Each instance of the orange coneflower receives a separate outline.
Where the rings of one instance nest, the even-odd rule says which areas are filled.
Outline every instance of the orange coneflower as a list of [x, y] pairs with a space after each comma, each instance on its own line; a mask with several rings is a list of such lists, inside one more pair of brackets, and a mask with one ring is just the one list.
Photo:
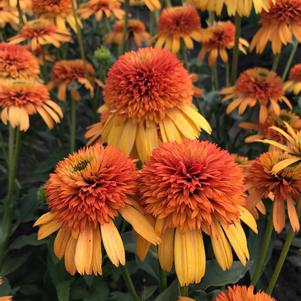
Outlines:
[[120, 151], [110, 146], [106, 148], [97, 143], [94, 147], [84, 148], [58, 163], [55, 171], [51, 176], [45, 186], [47, 201], [50, 211], [42, 216], [36, 221], [35, 226], [39, 226], [38, 239], [42, 239], [58, 231], [54, 243], [54, 252], [58, 259], [65, 257], [65, 268], [73, 276], [77, 271], [81, 274], [102, 274], [102, 256], [101, 245], [103, 245], [110, 260], [116, 266], [125, 265], [125, 252], [121, 237], [114, 223], [117, 216], [121, 215], [127, 222], [133, 226], [134, 230], [150, 242], [156, 245], [160, 240], [147, 220], [141, 212], [137, 203], [131, 198], [136, 192], [136, 182], [138, 175], [135, 165], [129, 158]]
[[120, 57], [109, 72], [104, 89], [104, 98], [105, 104], [101, 109], [105, 120], [91, 127], [86, 136], [90, 138], [89, 143], [100, 140], [118, 147], [126, 153], [143, 161], [148, 159], [153, 149], [159, 146], [160, 142], [176, 141], [180, 142], [184, 138], [197, 138], [202, 128], [208, 133], [212, 132], [210, 126], [203, 116], [199, 114], [192, 104], [193, 89], [190, 76], [178, 59], [165, 49], [143, 48], [135, 52], [131, 51]]
[[[12, 301], [12, 296], [0, 296], [0, 301]], [[2, 277], [0, 275], [0, 287], [2, 285], [4, 281]]]
[[161, 14], [159, 18], [158, 25], [158, 34], [154, 37], [157, 41], [156, 42], [155, 47], [160, 48], [165, 48], [175, 53], [179, 52], [181, 45], [182, 40], [188, 49], [193, 49], [193, 40], [200, 41], [202, 37], [202, 33], [206, 38], [207, 34], [201, 27], [200, 22], [200, 18], [196, 10], [193, 6], [182, 6], [180, 7], [172, 7], [164, 9]]
[[[131, 41], [133, 40], [137, 46], [138, 47], [142, 47], [142, 43], [149, 44], [150, 36], [150, 35], [146, 30], [145, 26], [143, 22], [137, 19], [129, 19], [128, 21], [128, 25], [126, 33], [126, 39]], [[113, 31], [106, 34], [105, 37], [105, 44], [109, 44], [114, 43], [121, 45], [123, 40], [123, 36], [124, 20], [120, 20], [115, 23], [115, 24], [113, 28]]]
[[40, 71], [39, 65], [37, 60], [27, 48], [23, 46], [19, 45], [12, 45], [5, 43], [0, 43], [0, 78], [19, 79], [23, 79], [38, 78]]
[[71, 42], [71, 37], [70, 32], [66, 29], [62, 29], [58, 30], [56, 25], [50, 21], [45, 19], [39, 19], [27, 22], [22, 28], [21, 32], [17, 35], [9, 39], [9, 44], [18, 44], [23, 42], [28, 41], [32, 51], [34, 51], [44, 45], [50, 44], [56, 47], [60, 47], [62, 42]]
[[33, 80], [0, 80], [0, 107], [2, 108], [1, 115], [1, 119], [4, 124], [9, 123], [13, 128], [19, 126], [21, 131], [26, 131], [29, 127], [29, 116], [38, 113], [42, 118], [49, 128], [53, 127], [54, 123], [59, 123], [61, 118], [63, 117], [63, 113], [58, 105], [50, 99], [49, 93], [45, 85]]
[[259, 122], [264, 123], [268, 116], [268, 109], [273, 110], [278, 116], [280, 113], [280, 109], [279, 102], [285, 102], [287, 106], [291, 109], [292, 107], [289, 101], [285, 96], [285, 93], [283, 83], [280, 77], [275, 72], [262, 68], [253, 68], [245, 71], [240, 75], [235, 85], [235, 86], [224, 88], [221, 92], [224, 96], [223, 101], [227, 101], [233, 99], [227, 108], [227, 113], [230, 113], [237, 108], [240, 115], [244, 114], [247, 108], [256, 106], [257, 102], [260, 105]]
[[295, 203], [300, 201], [301, 185], [301, 164], [296, 164], [283, 168], [275, 174], [273, 170], [276, 165], [290, 158], [289, 155], [280, 151], [270, 151], [263, 154], [252, 163], [246, 181], [252, 202], [254, 204], [264, 198], [270, 198], [273, 202], [273, 220], [274, 228], [278, 233], [282, 231], [285, 225], [285, 205], [286, 203], [289, 218], [292, 228], [296, 233], [300, 228], [299, 220], [296, 212]]
[[182, 287], [194, 283], [199, 283], [204, 274], [206, 266], [206, 258], [202, 232], [206, 233], [211, 239], [212, 247], [218, 263], [223, 270], [229, 269], [233, 263], [232, 247], [244, 266], [249, 258], [246, 236], [241, 225], [241, 219], [256, 232], [257, 228], [255, 220], [247, 210], [243, 208], [245, 201], [243, 194], [243, 175], [242, 171], [228, 152], [207, 141], [185, 140], [179, 144], [175, 142], [162, 144], [159, 148], [154, 150], [151, 157], [144, 166], [141, 172], [140, 183], [140, 199], [146, 213], [156, 219], [155, 229], [161, 236], [162, 241], [158, 250], [160, 264], [163, 270], [170, 271], [174, 261], [177, 276]]
[[237, 286], [230, 287], [225, 291], [220, 293], [215, 297], [213, 301], [276, 301], [276, 300], [264, 292], [261, 291], [256, 293], [254, 291], [254, 286], [247, 287], [245, 286], [241, 286], [235, 285]]
[[9, 24], [16, 30], [18, 29], [19, 20], [19, 16], [16, 8], [9, 5], [7, 1], [8, 0], [0, 0], [0, 28], [2, 28]]
[[301, 64], [296, 64], [296, 65], [292, 67], [290, 71], [289, 80], [285, 83], [284, 87], [286, 91], [292, 92], [296, 95], [299, 95], [301, 91]]
[[82, 19], [87, 19], [93, 15], [95, 15], [96, 20], [98, 21], [102, 20], [103, 16], [104, 16], [109, 19], [115, 17], [119, 19], [121, 19], [124, 15], [124, 11], [120, 8], [121, 4], [121, 0], [90, 0], [86, 3], [82, 3], [78, 11], [79, 15]]
[[268, 42], [272, 42], [272, 50], [274, 54], [280, 53], [283, 45], [286, 45], [292, 41], [293, 35], [301, 43], [301, 4], [300, 0], [277, 0], [273, 5], [272, 0], [270, 0], [271, 6], [268, 12], [262, 12], [261, 17], [261, 27], [254, 37], [251, 44], [251, 49], [256, 48], [257, 53], [262, 53], [264, 50]]
[[[229, 21], [227, 22], [218, 22], [209, 27], [205, 30], [207, 34], [201, 37], [200, 42], [202, 43], [202, 47], [197, 59], [203, 60], [207, 53], [209, 53], [209, 57], [208, 59], [209, 65], [214, 65], [219, 55], [224, 63], [228, 62], [228, 55], [227, 50], [232, 49], [235, 43], [235, 26]], [[245, 39], [241, 38], [239, 40], [239, 47], [240, 51], [246, 54], [246, 49], [244, 48], [250, 47], [248, 43]], [[208, 36], [210, 37], [208, 40]]]

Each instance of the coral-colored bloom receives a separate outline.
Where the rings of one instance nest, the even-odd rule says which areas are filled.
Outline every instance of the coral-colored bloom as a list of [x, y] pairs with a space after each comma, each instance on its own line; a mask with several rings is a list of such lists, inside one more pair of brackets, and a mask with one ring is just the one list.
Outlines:
[[[202, 44], [202, 48], [198, 56], [198, 59], [203, 60], [207, 53], [209, 53], [209, 65], [215, 64], [219, 55], [224, 63], [228, 62], [228, 55], [227, 50], [233, 49], [235, 42], [235, 26], [229, 21], [227, 22], [219, 22], [214, 24], [206, 29], [207, 34], [201, 37], [200, 41]], [[246, 54], [246, 48], [250, 47], [248, 43], [245, 39], [239, 38], [239, 47], [240, 51]]]
[[243, 194], [243, 175], [242, 171], [229, 153], [206, 141], [201, 142], [197, 140], [185, 140], [179, 144], [175, 142], [162, 144], [159, 148], [154, 150], [151, 157], [144, 166], [141, 173], [139, 189], [141, 202], [144, 208], [145, 212], [156, 219], [155, 228], [161, 236], [162, 240], [158, 252], [161, 266], [165, 271], [170, 271], [174, 262], [177, 275], [181, 286], [185, 286], [191, 283], [199, 283], [204, 274], [206, 266], [206, 258], [202, 232], [206, 233], [211, 239], [212, 246], [216, 259], [223, 270], [229, 269], [233, 264], [232, 247], [244, 266], [249, 258], [249, 253], [245, 234], [241, 224], [241, 219], [256, 232], [256, 223], [252, 215], [242, 206], [246, 203]]
[[292, 67], [290, 71], [289, 80], [285, 83], [284, 87], [286, 91], [292, 92], [296, 95], [299, 95], [301, 91], [301, 64], [296, 64], [296, 65]]
[[271, 42], [272, 46], [272, 50], [274, 54], [278, 54], [281, 52], [282, 46], [290, 43], [294, 36], [301, 43], [301, 2], [298, 0], [279, 0], [275, 1], [275, 4], [272, 4], [272, 0], [270, 0], [271, 4], [271, 7], [268, 12], [262, 12], [261, 17], [261, 27], [254, 37], [251, 44], [251, 49], [256, 48], [256, 53], [262, 53], [264, 50], [268, 42]]
[[192, 104], [193, 89], [190, 76], [178, 59], [171, 53], [162, 49], [145, 48], [129, 52], [119, 58], [109, 72], [104, 89], [105, 106], [101, 110], [104, 114], [104, 121], [91, 127], [86, 136], [90, 139], [89, 143], [98, 140], [114, 145], [135, 158], [139, 157], [143, 161], [148, 159], [153, 149], [159, 146], [160, 142], [176, 141], [180, 142], [184, 138], [197, 138], [201, 129], [211, 133], [210, 126], [203, 116], [199, 114]]
[[69, 31], [65, 29], [58, 30], [55, 24], [48, 20], [44, 19], [39, 19], [27, 22], [22, 28], [21, 33], [9, 39], [10, 44], [18, 44], [28, 40], [30, 46], [33, 52], [34, 51], [42, 46], [50, 44], [56, 47], [60, 47], [62, 42], [71, 42], [71, 36]]
[[270, 151], [263, 154], [253, 162], [249, 170], [249, 174], [246, 179], [246, 181], [250, 195], [251, 202], [255, 204], [264, 198], [270, 198], [273, 202], [273, 220], [274, 228], [278, 233], [282, 231], [285, 225], [285, 219], [286, 215], [285, 210], [285, 205], [286, 203], [289, 218], [292, 228], [296, 233], [300, 228], [299, 220], [296, 212], [295, 203], [300, 201], [301, 185], [301, 164], [296, 164], [283, 168], [275, 174], [274, 167], [281, 162], [285, 161], [290, 158], [290, 156], [280, 151]]
[[47, 88], [42, 84], [33, 80], [0, 80], [0, 107], [2, 108], [1, 115], [1, 119], [4, 124], [8, 123], [14, 128], [19, 126], [21, 131], [26, 131], [29, 127], [29, 116], [38, 113], [42, 118], [49, 128], [53, 127], [54, 123], [59, 123], [61, 118], [64, 116], [59, 106], [51, 100]]
[[260, 105], [259, 122], [264, 123], [268, 116], [268, 109], [273, 110], [278, 116], [280, 113], [280, 109], [279, 102], [285, 102], [287, 106], [291, 109], [292, 107], [289, 101], [285, 96], [283, 83], [276, 73], [263, 68], [253, 68], [245, 71], [241, 74], [234, 86], [223, 89], [221, 92], [224, 96], [223, 101], [227, 101], [233, 99], [227, 108], [227, 113], [230, 113], [237, 108], [240, 115], [244, 114], [247, 108], [256, 106], [257, 102]]
[[255, 293], [254, 291], [254, 287], [252, 286], [248, 287], [244, 286], [232, 286], [234, 287], [230, 287], [224, 292], [219, 293], [215, 298], [214, 301], [276, 301], [276, 300], [264, 292], [259, 292]]
[[181, 45], [181, 41], [183, 41], [188, 49], [193, 49], [193, 40], [198, 41], [202, 38], [202, 34], [205, 35], [206, 33], [200, 26], [200, 18], [196, 10], [193, 6], [173, 7], [164, 9], [161, 14], [159, 18], [158, 25], [158, 33], [155, 37], [157, 40], [155, 47], [160, 48], [165, 48], [175, 53], [179, 52]]
[[102, 20], [103, 16], [104, 16], [109, 19], [116, 17], [120, 20], [124, 15], [124, 11], [120, 8], [121, 4], [121, 1], [117, 0], [89, 0], [88, 2], [81, 4], [81, 5], [78, 11], [79, 15], [82, 19], [87, 19], [91, 17], [93, 15], [95, 15], [96, 20], [98, 21]]
[[120, 215], [133, 226], [134, 230], [150, 242], [156, 244], [160, 241], [153, 229], [139, 209], [138, 205], [130, 198], [136, 193], [136, 182], [138, 175], [135, 165], [129, 158], [120, 151], [110, 146], [105, 148], [96, 143], [94, 147], [84, 148], [58, 163], [55, 171], [46, 184], [45, 189], [50, 212], [43, 215], [36, 221], [35, 226], [40, 226], [37, 239], [42, 239], [58, 231], [54, 244], [54, 252], [58, 259], [64, 258], [66, 270], [73, 276], [77, 271], [81, 274], [102, 274], [102, 256], [101, 245], [103, 245], [110, 260], [116, 266], [125, 265], [125, 251], [121, 237], [114, 223], [115, 218]]
[[18, 29], [19, 19], [18, 13], [16, 8], [9, 5], [7, 1], [8, 0], [0, 0], [0, 28], [4, 28], [7, 24], [9, 24], [16, 30]]
[[[128, 25], [126, 35], [126, 39], [135, 42], [136, 46], [138, 47], [142, 47], [143, 43], [148, 44], [150, 39], [150, 35], [146, 30], [145, 26], [143, 22], [137, 19], [129, 19], [128, 21]], [[123, 40], [123, 36], [124, 20], [120, 20], [115, 23], [115, 24], [112, 32], [107, 33], [105, 37], [105, 43], [108, 44], [115, 43], [119, 45], [121, 45]]]
[[40, 71], [39, 65], [37, 60], [26, 47], [19, 45], [12, 45], [5, 43], [0, 43], [0, 78], [17, 79], [23, 79], [38, 78]]

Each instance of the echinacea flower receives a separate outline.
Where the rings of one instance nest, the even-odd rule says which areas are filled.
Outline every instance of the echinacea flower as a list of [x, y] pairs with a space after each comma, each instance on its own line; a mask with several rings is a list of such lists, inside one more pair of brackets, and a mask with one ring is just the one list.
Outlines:
[[19, 45], [12, 45], [5, 43], [0, 43], [0, 78], [17, 79], [24, 79], [39, 78], [40, 70], [38, 61], [26, 47]]
[[54, 243], [54, 253], [59, 260], [64, 257], [66, 270], [73, 276], [77, 271], [81, 274], [87, 274], [102, 275], [102, 245], [114, 266], [125, 265], [125, 252], [122, 240], [114, 221], [120, 215], [133, 227], [134, 231], [155, 245], [160, 241], [153, 228], [141, 212], [139, 207], [132, 198], [136, 192], [136, 182], [138, 175], [135, 164], [125, 155], [120, 151], [110, 146], [106, 148], [98, 144], [91, 147], [82, 149], [58, 163], [45, 186], [45, 190], [47, 197], [47, 203], [50, 211], [42, 216], [36, 221], [35, 226], [39, 226], [38, 239], [41, 240], [58, 231]]
[[[228, 62], [228, 55], [227, 50], [234, 49], [235, 39], [235, 27], [232, 22], [228, 21], [226, 22], [218, 22], [212, 25], [205, 30], [207, 34], [201, 37], [200, 42], [202, 43], [202, 47], [198, 57], [199, 60], [203, 60], [207, 53], [210, 55], [208, 59], [209, 65], [214, 65], [219, 55], [224, 63]], [[246, 48], [250, 47], [248, 43], [245, 39], [241, 38], [239, 40], [239, 50], [245, 54], [246, 54]], [[210, 37], [208, 40], [208, 36]]]
[[[129, 19], [128, 21], [128, 25], [126, 33], [126, 39], [132, 41], [136, 44], [137, 47], [142, 47], [142, 43], [149, 44], [150, 39], [150, 35], [146, 30], [145, 24], [141, 21], [137, 19]], [[120, 20], [115, 23], [115, 24], [113, 28], [113, 31], [106, 34], [104, 40], [105, 44], [110, 44], [115, 43], [121, 46], [123, 39], [124, 20]]]
[[104, 88], [104, 98], [105, 104], [101, 109], [104, 120], [92, 126], [85, 136], [89, 138], [89, 144], [98, 140], [115, 146], [135, 158], [146, 161], [154, 148], [158, 147], [161, 142], [176, 141], [180, 142], [184, 138], [197, 139], [202, 128], [208, 133], [212, 132], [210, 126], [204, 117], [198, 113], [197, 109], [192, 104], [193, 89], [190, 76], [178, 59], [172, 54], [166, 50], [151, 48], [145, 48], [129, 52], [119, 58], [109, 71]]
[[29, 127], [29, 116], [38, 113], [42, 118], [48, 127], [50, 128], [54, 127], [54, 123], [59, 123], [63, 115], [61, 108], [56, 103], [51, 100], [46, 86], [34, 80], [0, 80], [0, 97], [1, 119], [4, 124], [8, 123], [14, 128], [19, 126], [21, 131], [27, 131]]
[[224, 95], [223, 101], [233, 100], [228, 106], [227, 111], [228, 114], [237, 108], [240, 115], [243, 115], [248, 107], [254, 107], [258, 104], [260, 105], [259, 118], [259, 122], [262, 123], [267, 119], [269, 109], [274, 111], [278, 116], [280, 113], [280, 109], [279, 102], [283, 102], [291, 109], [292, 107], [289, 100], [286, 98], [283, 83], [280, 77], [275, 72], [262, 68], [253, 68], [245, 71], [240, 75], [235, 85], [231, 87], [225, 88], [220, 93]]
[[[12, 297], [10, 296], [0, 296], [0, 301], [12, 301]], [[0, 275], [0, 287], [2, 285], [4, 281], [2, 277]]]
[[[92, 65], [88, 63], [84, 63], [81, 59], [76, 59], [74, 60], [65, 60], [57, 61], [54, 65], [52, 71], [52, 77], [51, 81], [47, 85], [48, 89], [51, 90], [57, 87], [58, 91], [57, 96], [59, 100], [64, 101], [66, 100], [66, 95], [68, 86], [73, 82], [76, 82], [82, 85], [89, 90], [91, 97], [94, 93], [93, 82], [99, 85], [103, 85], [100, 81], [96, 79], [95, 71]], [[73, 88], [69, 87], [71, 96], [73, 100], [80, 101], [80, 95], [78, 91], [78, 87]]]
[[298, 232], [300, 228], [299, 219], [294, 205], [300, 201], [301, 185], [301, 164], [297, 164], [291, 165], [282, 169], [275, 174], [273, 169], [279, 162], [283, 162], [291, 157], [284, 152], [272, 150], [263, 154], [252, 163], [246, 181], [252, 202], [255, 204], [259, 201], [265, 198], [270, 198], [273, 203], [273, 222], [276, 232], [280, 233], [285, 226], [286, 214], [285, 206], [286, 206], [290, 223], [294, 232]]
[[251, 43], [251, 49], [255, 48], [257, 53], [262, 53], [264, 50], [268, 42], [271, 42], [273, 54], [280, 54], [282, 47], [290, 43], [294, 36], [301, 43], [301, 2], [298, 0], [278, 0], [274, 3], [270, 0], [271, 6], [269, 10], [262, 12], [261, 17], [261, 27], [255, 35]]
[[56, 25], [52, 22], [48, 20], [44, 19], [36, 19], [38, 20], [33, 20], [26, 23], [23, 26], [20, 33], [13, 37], [9, 39], [9, 44], [18, 44], [23, 42], [28, 41], [30, 48], [34, 51], [42, 46], [49, 44], [59, 48], [63, 42], [71, 42], [71, 37], [70, 32], [66, 29], [62, 29], [58, 30]]
[[269, 295], [262, 291], [260, 291], [256, 293], [254, 291], [254, 286], [247, 287], [245, 286], [241, 286], [235, 285], [235, 286], [227, 288], [227, 290], [220, 293], [215, 297], [213, 301], [277, 301]]
[[243, 193], [243, 175], [242, 171], [228, 152], [207, 141], [185, 140], [180, 143], [173, 142], [163, 144], [152, 152], [151, 157], [142, 168], [139, 187], [140, 195], [140, 200], [146, 214], [155, 219], [155, 229], [160, 235], [162, 240], [158, 250], [160, 264], [163, 270], [170, 271], [175, 262], [175, 270], [181, 286], [186, 286], [192, 283], [199, 283], [204, 275], [206, 266], [206, 258], [202, 232], [210, 237], [213, 250], [218, 263], [223, 270], [229, 269], [233, 263], [232, 247], [244, 266], [249, 258], [249, 254], [246, 237], [241, 224], [241, 220], [247, 224], [253, 231], [257, 231], [256, 223], [253, 217], [244, 207], [245, 199]]
[[119, 19], [122, 19], [124, 15], [124, 11], [120, 8], [121, 4], [121, 1], [117, 0], [89, 0], [88, 2], [84, 3], [81, 4], [79, 10], [78, 8], [78, 13], [82, 20], [90, 18], [94, 14], [97, 21], [98, 21], [102, 20], [103, 16], [104, 16], [109, 19], [115, 17]]
[[301, 64], [296, 64], [296, 65], [292, 67], [290, 71], [289, 80], [285, 83], [284, 88], [285, 90], [289, 92], [293, 92], [295, 95], [299, 95], [301, 91]]
[[202, 34], [206, 36], [206, 32], [202, 30], [200, 22], [200, 18], [196, 10], [193, 6], [180, 6], [178, 7], [172, 7], [164, 9], [161, 14], [159, 18], [158, 25], [158, 32], [154, 39], [158, 41], [156, 41], [155, 47], [160, 48], [165, 48], [169, 50], [174, 53], [177, 53], [180, 49], [182, 41], [183, 41], [188, 49], [193, 49], [193, 40], [200, 41], [202, 37]]
[[19, 19], [18, 13], [16, 8], [9, 5], [7, 1], [8, 0], [0, 0], [0, 28], [4, 28], [7, 24], [10, 24], [12, 28], [13, 28], [16, 30], [18, 29]]

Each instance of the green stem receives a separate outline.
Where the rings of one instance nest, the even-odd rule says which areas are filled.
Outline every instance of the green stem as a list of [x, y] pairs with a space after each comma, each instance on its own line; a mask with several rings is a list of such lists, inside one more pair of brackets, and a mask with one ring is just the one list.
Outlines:
[[283, 74], [282, 77], [282, 79], [284, 82], [288, 74], [294, 58], [299, 44], [297, 40], [295, 40], [293, 44], [293, 46], [288, 60]]
[[150, 11], [150, 34], [153, 36], [155, 34], [156, 30], [156, 11], [152, 11], [151, 13]]
[[128, 28], [129, 14], [129, 0], [125, 0], [124, 5], [124, 9], [125, 13], [124, 20], [123, 33], [122, 37], [121, 54], [125, 53], [127, 50], [127, 32]]
[[215, 64], [211, 66], [212, 82], [212, 91], [215, 91], [219, 89], [218, 77], [217, 72], [217, 65], [215, 62]]
[[208, 21], [209, 25], [213, 25], [215, 21], [215, 15], [213, 11], [209, 11], [208, 15], [209, 14], [208, 18], [209, 16]]
[[270, 214], [266, 227], [263, 239], [263, 244], [260, 250], [259, 256], [253, 277], [252, 282], [252, 283], [255, 287], [262, 274], [263, 270], [270, 244], [273, 230], [273, 211], [271, 211]]
[[183, 286], [185, 287], [180, 287], [180, 290], [181, 296], [188, 297], [189, 295], [189, 287], [187, 286]]
[[105, 14], [104, 16], [104, 21], [105, 29], [106, 33], [112, 32], [111, 31], [111, 26], [109, 20], [106, 16]]
[[233, 52], [232, 64], [231, 83], [234, 84], [236, 80], [237, 76], [238, 63], [239, 55], [239, 42], [241, 31], [241, 18], [238, 13], [235, 16], [235, 26], [236, 30], [235, 35], [235, 44]]
[[225, 64], [225, 68], [226, 82], [226, 83], [227, 88], [230, 84], [230, 72], [229, 68], [229, 64], [228, 60]]
[[135, 287], [128, 271], [126, 266], [123, 266], [122, 269], [122, 275], [129, 292], [131, 296], [133, 301], [140, 301], [140, 299], [136, 291]]
[[19, 31], [21, 30], [24, 24], [23, 15], [22, 9], [20, 5], [20, 0], [17, 0], [17, 8], [19, 19]]
[[160, 282], [160, 292], [163, 292], [167, 287], [167, 275], [165, 271], [163, 271], [159, 263]]
[[274, 57], [272, 69], [272, 71], [277, 72], [277, 69], [280, 61], [281, 53], [277, 54], [274, 56]]
[[48, 75], [47, 66], [46, 57], [45, 50], [44, 46], [41, 46], [41, 53], [43, 62], [42, 67], [42, 76], [44, 81], [47, 82], [48, 82]]
[[70, 152], [72, 153], [75, 151], [76, 147], [76, 112], [77, 104], [75, 100], [71, 99], [71, 104], [70, 121]]
[[171, 7], [171, 5], [172, 7], [171, 0], [165, 0], [165, 7]]
[[183, 40], [181, 40], [181, 57], [183, 64], [186, 69], [188, 69], [188, 63], [187, 48]]

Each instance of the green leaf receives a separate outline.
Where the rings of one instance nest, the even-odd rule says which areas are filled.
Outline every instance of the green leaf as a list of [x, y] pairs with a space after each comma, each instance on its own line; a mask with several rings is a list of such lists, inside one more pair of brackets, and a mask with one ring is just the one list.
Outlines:
[[154, 294], [157, 289], [157, 286], [147, 286], [145, 287], [144, 287], [142, 295], [142, 299], [143, 301], [145, 300], [149, 300], [150, 297]]
[[9, 249], [12, 250], [20, 249], [26, 246], [38, 246], [46, 243], [45, 241], [41, 241], [37, 240], [37, 236], [34, 232], [34, 234], [28, 235], [24, 235], [20, 236], [17, 238], [10, 244]]
[[12, 257], [6, 259], [3, 265], [2, 269], [1, 274], [5, 276], [13, 272], [26, 262], [31, 254], [30, 252], [26, 252], [28, 253], [18, 254], [20, 255], [15, 255]]
[[70, 293], [71, 282], [72, 281], [69, 280], [61, 282], [56, 285], [57, 295], [59, 301], [69, 301]]
[[[111, 293], [109, 300], [112, 301], [121, 301], [119, 300], [126, 301], [132, 301], [132, 299], [129, 293], [128, 293], [115, 292]], [[86, 301], [85, 299], [84, 301]], [[100, 301], [99, 299], [98, 301]]]
[[172, 284], [158, 296], [155, 300], [156, 301], [176, 301], [178, 296], [178, 281], [176, 280], [174, 280]]

